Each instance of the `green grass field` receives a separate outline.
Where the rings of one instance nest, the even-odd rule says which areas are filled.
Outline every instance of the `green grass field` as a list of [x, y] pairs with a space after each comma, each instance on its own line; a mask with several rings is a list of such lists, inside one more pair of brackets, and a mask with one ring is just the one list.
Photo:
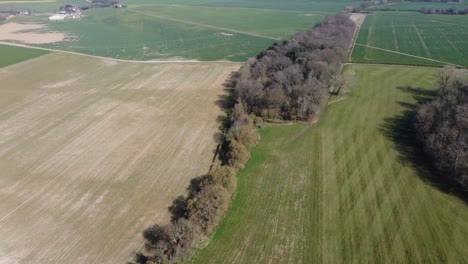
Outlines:
[[464, 1], [460, 3], [451, 2], [447, 3], [437, 2], [406, 2], [394, 3], [387, 5], [375, 6], [370, 9], [383, 9], [388, 8], [394, 10], [415, 10], [419, 11], [423, 8], [446, 9], [455, 8], [463, 9], [468, 8], [468, 2]]
[[134, 9], [151, 15], [152, 14], [157, 16], [177, 19], [221, 27], [249, 33], [262, 35], [275, 38], [286, 38], [295, 33], [306, 30], [310, 28], [323, 19], [325, 13], [315, 13], [300, 11], [261, 10], [256, 9], [234, 8], [212, 7], [182, 6], [160, 5], [150, 5], [148, 6], [135, 6]]
[[[355, 43], [402, 53], [403, 54], [399, 54], [367, 47], [356, 45], [352, 55], [352, 60], [358, 62], [377, 62], [411, 64], [442, 65], [445, 63], [450, 63], [468, 67], [468, 36], [466, 32], [468, 29], [468, 16], [427, 15], [411, 12], [376, 12], [367, 16], [360, 30], [360, 31]], [[426, 60], [405, 55], [406, 54], [434, 60], [436, 61]]]
[[296, 0], [292, 1], [276, 0], [258, 0], [254, 1], [246, 0], [129, 0], [125, 2], [129, 4], [128, 6], [146, 4], [160, 4], [201, 6], [214, 7], [239, 8], [271, 9], [276, 10], [310, 11], [319, 12], [338, 12], [342, 10], [347, 6], [354, 5], [359, 5], [363, 1], [355, 1], [351, 2], [348, 0]]
[[[286, 3], [278, 0], [263, 0], [252, 3], [250, 1], [238, 0], [231, 1], [227, 0], [218, 1], [212, 0], [154, 0], [130, 0], [124, 3], [130, 7], [123, 9], [110, 8], [85, 11], [85, 17], [78, 21], [49, 22], [46, 15], [38, 15], [31, 17], [18, 17], [8, 21], [27, 23], [48, 23], [49, 30], [64, 32], [68, 36], [65, 41], [41, 46], [45, 47], [94, 55], [132, 60], [173, 59], [195, 59], [205, 61], [217, 60], [244, 61], [255, 56], [277, 40], [312, 27], [326, 15], [330, 15], [344, 8], [349, 2], [345, 0], [336, 0], [330, 1], [316, 0], [312, 1], [298, 0]], [[0, 9], [8, 10], [15, 9], [31, 9], [37, 12], [50, 12], [58, 9], [67, 0], [59, 0], [59, 2], [39, 3], [0, 4]], [[72, 0], [80, 4], [84, 0]]]
[[1, 45], [0, 46], [0, 68], [3, 67], [15, 64], [19, 62], [31, 59], [37, 57], [41, 56], [50, 52], [39, 50], [37, 50], [24, 48]]
[[181, 6], [136, 6], [125, 9], [103, 9], [87, 11], [86, 16], [80, 21], [64, 21], [59, 23], [53, 22], [48, 23], [50, 30], [65, 32], [69, 35], [67, 41], [45, 46], [57, 49], [74, 51], [94, 55], [135, 60], [166, 59], [177, 57], [188, 59], [244, 61], [256, 55], [262, 50], [274, 43], [276, 38], [282, 38], [312, 27], [323, 18], [324, 14], [270, 10], [260, 10], [233, 8], [216, 8]]
[[468, 206], [456, 196], [441, 191], [425, 180], [427, 170], [414, 163], [414, 148], [406, 145], [408, 132], [405, 112], [413, 108], [417, 100], [431, 93], [435, 70], [428, 68], [374, 65], [350, 65], [345, 69], [356, 71], [356, 77], [347, 99], [328, 105], [318, 124], [311, 127], [301, 124], [286, 126], [271, 126], [261, 131], [262, 141], [252, 150], [252, 157], [244, 170], [240, 172], [238, 192], [234, 198], [229, 213], [215, 234], [210, 244], [193, 258], [192, 263], [468, 263], [468, 248], [465, 241], [468, 236]]
[[130, 9], [110, 9], [89, 10], [81, 21], [65, 21], [57, 23], [48, 23], [49, 29], [68, 33], [71, 37], [66, 41], [45, 46], [57, 49], [74, 51], [94, 55], [134, 60], [165, 59], [179, 57], [187, 59], [244, 61], [249, 57], [255, 56], [260, 51], [275, 41], [268, 38], [235, 33], [231, 36], [222, 35], [223, 32], [230, 33], [223, 29], [217, 30], [213, 28], [165, 19], [145, 14], [138, 13]]

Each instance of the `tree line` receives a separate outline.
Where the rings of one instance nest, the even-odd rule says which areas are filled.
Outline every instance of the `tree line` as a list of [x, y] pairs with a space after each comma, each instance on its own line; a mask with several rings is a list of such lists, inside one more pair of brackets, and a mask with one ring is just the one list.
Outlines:
[[135, 260], [128, 263], [143, 263], [147, 264], [162, 263], [177, 263], [189, 257], [194, 249], [199, 248], [206, 242], [225, 214], [228, 208], [231, 199], [236, 190], [237, 184], [237, 172], [244, 167], [245, 163], [250, 159], [250, 149], [259, 141], [259, 136], [254, 126], [255, 120], [253, 116], [248, 116], [242, 103], [238, 100], [230, 112], [224, 126], [222, 143], [219, 149], [218, 162], [217, 166], [206, 175], [193, 179], [190, 185], [188, 195], [178, 197], [170, 208], [172, 217], [170, 223], [166, 225], [153, 225], [144, 231], [145, 244], [135, 255]]
[[417, 137], [424, 150], [432, 160], [436, 167], [441, 173], [443, 180], [454, 181], [461, 185], [465, 191], [468, 191], [468, 84], [466, 71], [450, 67], [446, 67], [439, 72], [438, 80], [439, 92], [431, 102], [422, 105], [418, 108], [415, 120], [415, 126], [417, 133]]
[[328, 17], [313, 29], [297, 34], [286, 40], [278, 42], [242, 66], [240, 70], [232, 77], [231, 94], [228, 100], [228, 115], [221, 128], [222, 138], [218, 152], [216, 165], [208, 174], [192, 180], [187, 195], [178, 197], [170, 208], [171, 220], [168, 225], [154, 225], [146, 229], [143, 234], [145, 244], [136, 252], [135, 257], [129, 264], [178, 263], [188, 258], [194, 250], [205, 245], [211, 235], [227, 211], [231, 199], [237, 188], [237, 172], [242, 169], [251, 156], [249, 150], [260, 140], [256, 128], [262, 126], [263, 121], [262, 117], [301, 120], [307, 120], [316, 115], [327, 97], [332, 87], [344, 83], [338, 76], [351, 44], [354, 31], [354, 24], [344, 12], [334, 16]]
[[455, 15], [464, 15], [468, 14], [468, 8], [463, 9], [456, 6], [448, 8], [421, 8], [420, 10], [408, 9], [398, 9], [392, 8], [392, 6], [387, 4], [403, 2], [414, 2], [437, 3], [461, 3], [463, 0], [369, 0], [362, 3], [358, 6], [353, 6], [346, 9], [350, 12], [355, 13], [369, 12], [366, 9], [373, 6], [386, 6], [384, 7], [373, 10], [378, 11], [404, 11], [419, 12], [423, 14], [432, 14]]
[[420, 13], [427, 14], [435, 14], [454, 15], [464, 15], [468, 14], [468, 8], [462, 9], [461, 9], [457, 7], [452, 7], [454, 8], [446, 8], [448, 9], [440, 8], [422, 8], [420, 9]]
[[314, 28], [294, 35], [288, 39], [276, 43], [258, 55], [255, 59], [248, 61], [246, 66], [240, 72], [235, 89], [235, 94], [245, 106], [247, 112], [266, 119], [296, 120], [307, 121], [317, 115], [331, 91], [344, 84], [340, 74], [342, 65], [346, 60], [352, 41], [355, 29], [355, 25], [349, 18], [347, 13], [342, 12], [334, 16], [327, 17]]

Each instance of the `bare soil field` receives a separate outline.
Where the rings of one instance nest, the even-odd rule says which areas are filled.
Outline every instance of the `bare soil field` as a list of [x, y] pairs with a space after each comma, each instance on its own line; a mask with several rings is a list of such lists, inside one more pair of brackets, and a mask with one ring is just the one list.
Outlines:
[[65, 34], [58, 32], [41, 33], [31, 32], [22, 32], [26, 31], [42, 29], [46, 28], [46, 25], [40, 24], [29, 24], [11, 23], [7, 23], [0, 26], [0, 40], [4, 40], [17, 41], [29, 44], [45, 44], [59, 42], [65, 40]]
[[216, 103], [223, 93], [222, 83], [232, 71], [237, 70], [240, 65], [216, 63], [164, 64], [153, 65], [119, 62], [55, 53], [0, 69], [0, 171], [0, 263], [87, 263], [124, 263], [141, 243], [141, 232], [151, 224], [168, 221], [168, 207], [176, 196], [184, 193], [190, 179], [207, 172], [216, 146], [214, 135], [218, 129], [217, 117], [223, 113]]

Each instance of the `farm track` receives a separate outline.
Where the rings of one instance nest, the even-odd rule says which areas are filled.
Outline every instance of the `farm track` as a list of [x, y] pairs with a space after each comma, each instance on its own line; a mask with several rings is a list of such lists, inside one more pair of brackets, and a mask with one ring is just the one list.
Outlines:
[[165, 16], [163, 16], [152, 13], [145, 12], [137, 10], [133, 10], [129, 9], [128, 11], [150, 16], [161, 19], [166, 20], [177, 22], [194, 25], [212, 29], [221, 30], [247, 35], [266, 39], [275, 40], [280, 40], [279, 38], [275, 38], [258, 34], [244, 31], [241, 31], [229, 28], [215, 26], [202, 23], [196, 22]]
[[142, 64], [149, 64], [172, 63], [214, 63], [231, 64], [235, 64], [239, 65], [242, 64], [238, 62], [226, 61], [209, 61], [187, 60], [151, 60], [147, 61], [141, 60], [129, 60], [113, 58], [94, 55], [70, 51], [54, 49], [38, 47], [25, 44], [14, 43], [10, 42], [0, 41], [0, 44], [3, 45], [11, 46], [41, 50], [54, 52], [74, 55], [104, 60], [118, 62], [122, 62]]
[[0, 77], [4, 85], [0, 88], [0, 186], [0, 261], [38, 264], [53, 263], [124, 263], [141, 242], [141, 231], [151, 224], [167, 222], [169, 217], [167, 208], [175, 197], [184, 193], [190, 180], [207, 172], [216, 146], [213, 136], [218, 130], [217, 117], [223, 114], [217, 103], [223, 93], [222, 84], [231, 72], [237, 70], [240, 64], [211, 63], [159, 64], [142, 64], [58, 53], [54, 53], [0, 69]]

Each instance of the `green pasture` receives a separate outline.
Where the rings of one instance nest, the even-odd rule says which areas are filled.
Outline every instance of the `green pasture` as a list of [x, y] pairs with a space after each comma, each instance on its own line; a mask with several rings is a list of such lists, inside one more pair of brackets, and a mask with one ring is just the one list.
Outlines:
[[15, 64], [19, 62], [27, 60], [44, 55], [50, 52], [45, 51], [25, 48], [15, 47], [3, 45], [0, 45], [0, 68], [3, 67]]
[[64, 32], [68, 36], [63, 42], [39, 46], [50, 48], [108, 57], [132, 60], [173, 59], [219, 60], [244, 61], [256, 55], [279, 39], [285, 38], [298, 32], [311, 28], [325, 16], [333, 14], [351, 3], [345, 0], [335, 0], [331, 1], [317, 0], [309, 1], [297, 0], [286, 3], [278, 0], [262, 0], [253, 2], [241, 0], [193, 0], [136, 0], [122, 1], [129, 6], [124, 9], [106, 8], [85, 11], [83, 19], [49, 22], [46, 15], [36, 14], [56, 11], [61, 6], [71, 1], [76, 4], [84, 5], [83, 0], [59, 0], [58, 2], [38, 3], [16, 3], [0, 4], [0, 10], [31, 9], [36, 15], [29, 17], [18, 17], [9, 21], [16, 22], [46, 23], [50, 31]]
[[235, 8], [246, 8], [265, 9], [284, 10], [303, 11], [326, 12], [338, 12], [342, 10], [347, 6], [358, 5], [362, 3], [362, 1], [336, 0], [295, 0], [291, 1], [277, 0], [257, 0], [253, 1], [247, 0], [130, 0], [125, 1], [129, 6], [136, 5], [160, 4], [179, 5], [189, 5], [193, 6], [197, 5], [201, 6]]
[[393, 10], [413, 10], [418, 11], [422, 9], [423, 8], [428, 9], [426, 8], [441, 9], [447, 9], [454, 8], [463, 9], [468, 8], [468, 2], [464, 1], [460, 2], [462, 3], [453, 2], [449, 2], [445, 3], [441, 2], [406, 2], [394, 3], [386, 5], [375, 6], [370, 9], [385, 9], [387, 8]]
[[[409, 12], [376, 12], [367, 16], [361, 28], [358, 36], [356, 40], [356, 44], [366, 45], [372, 47], [355, 46], [352, 56], [352, 60], [358, 62], [377, 62], [413, 64], [442, 65], [446, 63], [450, 63], [468, 67], [468, 36], [466, 33], [468, 30], [468, 16], [428, 15]], [[373, 47], [402, 53], [401, 55], [372, 48]], [[422, 57], [423, 59], [407, 56], [405, 54]], [[424, 61], [424, 58], [435, 60], [437, 61], [428, 60]]]
[[244, 61], [256, 55], [280, 38], [284, 38], [301, 31], [311, 28], [324, 17], [324, 13], [297, 12], [270, 10], [258, 10], [242, 8], [211, 8], [195, 6], [167, 6], [163, 5], [141, 6], [137, 5], [126, 9], [116, 9], [112, 8], [91, 10], [85, 12], [85, 17], [78, 21], [47, 22], [51, 31], [65, 32], [68, 36], [67, 41], [44, 46], [56, 49], [66, 50], [95, 55], [125, 59], [136, 60], [167, 59], [178, 57], [188, 59]]
[[183, 6], [159, 5], [153, 5], [151, 6], [138, 6], [133, 9], [149, 15], [155, 15], [164, 18], [171, 18], [180, 20], [206, 24], [221, 28], [225, 28], [277, 38], [286, 38], [298, 32], [309, 29], [324, 18], [324, 13], [316, 13], [293, 11], [265, 10], [234, 8]]
[[254, 1], [246, 0], [233, 0], [231, 1], [214, 1], [211, 3], [206, 3], [201, 5], [207, 6], [230, 7], [254, 8], [261, 9], [268, 9], [289, 10], [304, 11], [327, 12], [338, 12], [342, 10], [348, 6], [360, 5], [362, 1], [334, 0], [295, 0], [291, 1], [277, 0], [258, 0]]
[[266, 47], [272, 44], [274, 40], [266, 38], [242, 34], [222, 35], [226, 30], [217, 30], [212, 28], [160, 18], [135, 12], [129, 9], [119, 9], [110, 8], [106, 9], [92, 10], [87, 12], [85, 17], [78, 21], [71, 21], [49, 22], [49, 27], [52, 31], [57, 30], [68, 34], [67, 41], [46, 46], [56, 49], [66, 50], [95, 55], [125, 59], [136, 60], [165, 59], [179, 57], [187, 59], [210, 60], [222, 60], [243, 61], [250, 57], [254, 56]]
[[344, 99], [328, 105], [319, 122], [314, 125], [300, 124], [280, 126], [269, 126], [261, 131], [262, 140], [253, 150], [251, 159], [239, 176], [238, 191], [234, 198], [229, 212], [207, 247], [203, 249], [189, 262], [196, 263], [423, 263], [468, 263], [468, 248], [465, 241], [468, 236], [468, 206], [452, 190], [432, 180], [433, 174], [419, 152], [413, 147], [414, 139], [409, 123], [416, 103], [430, 97], [435, 80], [435, 69], [400, 66], [364, 65], [349, 65], [344, 69], [355, 71], [356, 75], [349, 94]]

